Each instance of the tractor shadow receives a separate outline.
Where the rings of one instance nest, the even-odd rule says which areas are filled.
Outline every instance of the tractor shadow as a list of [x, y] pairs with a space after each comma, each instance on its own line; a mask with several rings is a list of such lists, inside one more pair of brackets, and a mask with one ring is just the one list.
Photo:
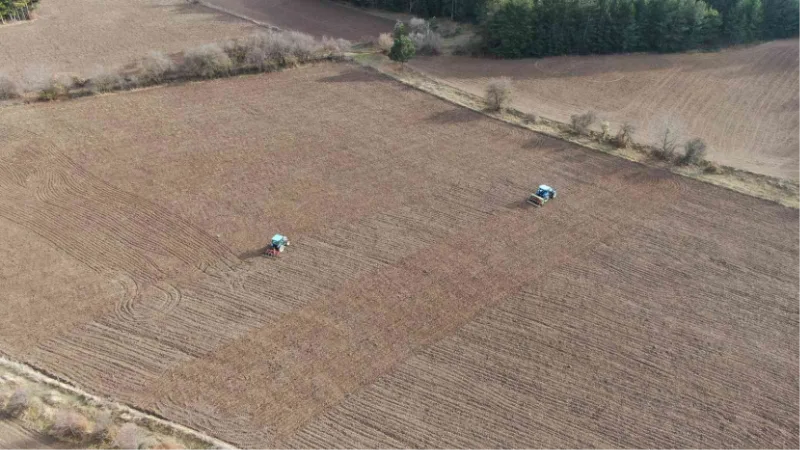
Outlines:
[[252, 259], [258, 257], [264, 256], [269, 247], [268, 245], [258, 249], [247, 251], [242, 253], [238, 255], [238, 258], [242, 260], [247, 260]]
[[528, 202], [526, 198], [522, 198], [524, 199], [514, 201], [504, 206], [508, 209], [531, 209], [533, 210], [541, 208], [535, 205]]

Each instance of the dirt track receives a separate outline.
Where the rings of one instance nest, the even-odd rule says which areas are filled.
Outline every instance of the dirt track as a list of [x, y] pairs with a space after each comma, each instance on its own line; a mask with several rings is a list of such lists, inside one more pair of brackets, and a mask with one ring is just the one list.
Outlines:
[[198, 45], [248, 34], [258, 27], [205, 7], [190, 4], [183, 0], [47, 0], [40, 3], [35, 21], [0, 28], [0, 72], [5, 72], [16, 79], [35, 78], [61, 72], [74, 72], [89, 76], [97, 65], [107, 66], [127, 64], [154, 51], [177, 52]]
[[489, 78], [504, 76], [512, 79], [515, 93], [513, 104], [519, 109], [568, 123], [571, 115], [593, 110], [600, 118], [611, 122], [613, 131], [626, 120], [636, 126], [639, 140], [655, 140], [665, 122], [672, 121], [683, 133], [683, 140], [701, 136], [710, 146], [709, 159], [731, 166], [776, 177], [798, 180], [800, 117], [798, 111], [798, 39], [712, 53], [657, 55], [584, 56], [506, 61], [458, 57], [419, 58], [411, 62], [414, 67], [474, 94], [482, 95]]
[[[0, 351], [60, 374], [93, 391], [133, 403], [242, 446], [697, 447], [798, 447], [798, 212], [494, 122], [351, 66], [324, 65], [292, 71], [0, 110], [0, 245], [3, 309], [0, 319]], [[290, 235], [294, 246], [277, 261], [253, 256], [275, 231]], [[522, 200], [541, 181], [559, 187], [559, 199], [541, 209], [528, 208]]]

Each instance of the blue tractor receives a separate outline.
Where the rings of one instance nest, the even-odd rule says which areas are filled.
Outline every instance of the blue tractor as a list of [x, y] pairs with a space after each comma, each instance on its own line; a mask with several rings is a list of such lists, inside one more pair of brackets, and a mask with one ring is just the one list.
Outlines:
[[272, 238], [270, 243], [265, 252], [266, 256], [277, 256], [284, 251], [286, 247], [290, 245], [290, 243], [287, 237], [279, 234], [275, 234]]
[[535, 193], [530, 195], [527, 201], [532, 204], [536, 206], [542, 206], [548, 201], [555, 198], [557, 193], [555, 189], [547, 185], [540, 185]]

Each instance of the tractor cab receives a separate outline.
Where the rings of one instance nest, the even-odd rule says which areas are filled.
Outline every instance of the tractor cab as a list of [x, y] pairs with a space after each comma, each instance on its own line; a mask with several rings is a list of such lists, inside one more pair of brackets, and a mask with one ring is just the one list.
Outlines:
[[272, 237], [270, 244], [265, 252], [269, 256], [276, 256], [285, 250], [285, 247], [291, 245], [287, 237], [279, 234], [277, 234]]
[[556, 197], [556, 190], [551, 187], [547, 185], [540, 185], [536, 191], [536, 195], [542, 198], [548, 199], [552, 199]]
[[532, 193], [529, 197], [527, 201], [531, 204], [535, 206], [542, 206], [548, 201], [556, 197], [556, 190], [551, 187], [547, 185], [540, 185], [535, 193]]

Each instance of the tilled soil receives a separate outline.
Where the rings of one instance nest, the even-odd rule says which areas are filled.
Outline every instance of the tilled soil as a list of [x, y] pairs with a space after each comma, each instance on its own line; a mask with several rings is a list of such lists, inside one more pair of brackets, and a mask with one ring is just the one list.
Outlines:
[[7, 26], [0, 26], [0, 73], [6, 73], [17, 81], [35, 84], [57, 73], [73, 73], [89, 76], [100, 67], [111, 68], [131, 63], [152, 51], [177, 52], [199, 45], [246, 35], [261, 28], [215, 10], [181, 0], [41, 0], [36, 12], [36, 20]]
[[601, 56], [579, 56], [516, 60], [494, 60], [464, 57], [416, 58], [411, 65], [458, 88], [482, 96], [490, 78], [509, 77], [513, 86], [513, 105], [521, 110], [568, 123], [571, 115], [594, 111], [600, 119], [610, 121], [612, 134], [626, 121], [636, 127], [635, 140], [657, 143], [667, 123], [680, 134], [679, 149], [687, 139], [700, 137], [709, 145], [708, 158], [716, 162], [757, 173], [798, 181], [800, 117], [798, 110], [798, 39], [725, 50], [720, 52], [666, 55], [644, 54]]
[[367, 14], [354, 8], [347, 7], [329, 0], [203, 0], [207, 3], [237, 14], [284, 29], [301, 31], [318, 37], [327, 36], [347, 39], [355, 41], [374, 40], [381, 33], [391, 32], [394, 22], [388, 19]]
[[[0, 350], [99, 393], [129, 402], [241, 446], [298, 447], [798, 447], [798, 211], [531, 133], [459, 108], [353, 66], [325, 64], [288, 71], [0, 110], [0, 273], [3, 277]], [[556, 186], [560, 196], [541, 209], [523, 202], [539, 182]], [[257, 256], [276, 231], [289, 236], [293, 245], [277, 260]]]

